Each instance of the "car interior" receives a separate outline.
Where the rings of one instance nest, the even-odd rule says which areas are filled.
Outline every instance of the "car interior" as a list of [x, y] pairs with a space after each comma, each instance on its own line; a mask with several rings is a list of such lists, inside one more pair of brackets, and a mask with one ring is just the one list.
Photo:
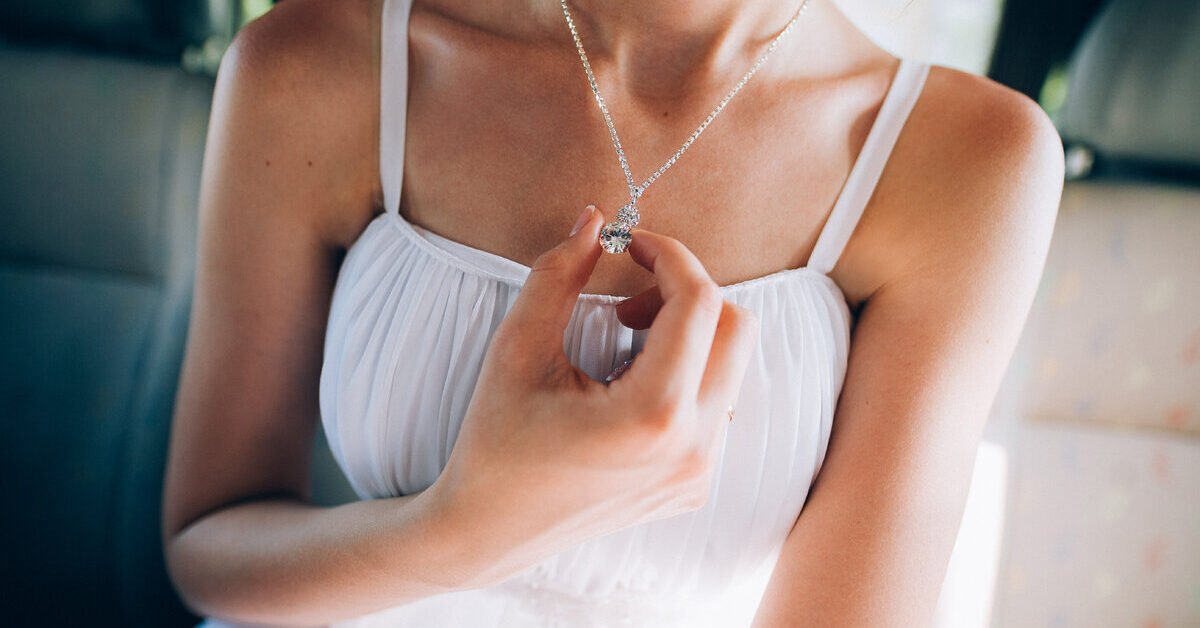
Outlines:
[[[975, 70], [1040, 102], [1061, 132], [1068, 172], [1050, 251], [1035, 303], [981, 443], [967, 507], [938, 605], [937, 626], [1200, 627], [1200, 262], [1200, 3], [1187, 0], [929, 1], [925, 11], [948, 17], [985, 3], [990, 16], [973, 41], [986, 41]], [[164, 465], [191, 301], [201, 167], [215, 75], [223, 51], [240, 26], [270, 8], [270, 0], [44, 0], [0, 2], [0, 396], [3, 418], [13, 430], [0, 446], [0, 486], [10, 502], [0, 523], [3, 553], [0, 623], [13, 626], [194, 626], [200, 619], [175, 593], [165, 569], [159, 530]], [[939, 26], [914, 26], [894, 18], [903, 3], [889, 0], [844, 0], [848, 15], [878, 18], [871, 30], [900, 51], [937, 51]], [[356, 499], [318, 434], [312, 460], [315, 501], [330, 506]]]

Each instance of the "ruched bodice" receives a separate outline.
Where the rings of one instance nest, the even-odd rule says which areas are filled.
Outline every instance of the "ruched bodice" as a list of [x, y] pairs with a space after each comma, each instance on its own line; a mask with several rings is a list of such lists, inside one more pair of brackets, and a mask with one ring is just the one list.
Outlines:
[[[397, 609], [390, 621], [363, 625], [491, 625], [499, 608], [514, 614], [496, 625], [517, 626], [537, 625], [522, 612], [545, 618], [563, 612], [564, 626], [586, 626], [601, 619], [592, 597], [623, 605], [612, 623], [619, 626], [626, 610], [648, 625], [667, 626], [670, 615], [651, 621], [648, 610], [715, 600], [736, 584], [750, 582], [778, 549], [797, 516], [825, 453], [848, 356], [850, 312], [840, 290], [826, 273], [800, 267], [723, 288], [725, 298], [755, 311], [761, 318], [762, 340], [749, 367], [737, 401], [738, 419], [730, 424], [708, 504], [698, 512], [636, 526], [586, 543], [554, 557], [516, 579], [503, 602], [485, 602], [475, 593], [447, 595]], [[463, 246], [406, 221], [398, 212], [386, 212], [373, 220], [345, 258], [333, 299], [320, 392], [322, 415], [332, 451], [361, 498], [410, 494], [431, 485], [446, 463], [472, 393], [490, 337], [516, 297], [528, 268], [502, 257]], [[631, 330], [617, 320], [613, 296], [586, 294], [579, 298], [563, 339], [570, 361], [598, 380], [640, 349], [646, 330]], [[442, 612], [460, 612], [464, 604], [480, 615], [460, 624], [438, 623]], [[435, 610], [407, 617], [423, 604]]]
[[[737, 420], [730, 424], [707, 504], [698, 511], [631, 527], [590, 541], [553, 556], [497, 587], [444, 594], [371, 614], [339, 626], [661, 626], [748, 625], [784, 541], [801, 510], [825, 456], [848, 360], [852, 314], [838, 285], [828, 274], [853, 230], [926, 76], [927, 64], [902, 58], [899, 70], [806, 266], [786, 270], [721, 288], [726, 299], [755, 311], [761, 320], [761, 335], [737, 400]], [[386, 211], [372, 219], [345, 255], [332, 297], [320, 383], [320, 412], [333, 455], [362, 500], [402, 495], [428, 488], [443, 469], [454, 444], [491, 337], [518, 294], [530, 268], [512, 260], [453, 241], [408, 221], [399, 211], [406, 94], [408, 0], [390, 0], [384, 5], [382, 77], [381, 163]], [[619, 297], [585, 293], [579, 298], [563, 338], [570, 361], [598, 380], [640, 349], [646, 332], [622, 326], [614, 310]]]

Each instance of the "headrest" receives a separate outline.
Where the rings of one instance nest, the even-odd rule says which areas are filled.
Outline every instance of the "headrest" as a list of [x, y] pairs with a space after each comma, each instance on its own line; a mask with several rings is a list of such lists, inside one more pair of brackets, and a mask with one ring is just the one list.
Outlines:
[[1123, 160], [1191, 169], [1200, 167], [1200, 65], [1200, 3], [1195, 0], [1111, 0], [1089, 28], [1070, 63], [1066, 100], [1056, 120], [1066, 143], [1084, 144], [1101, 159]]
[[178, 59], [184, 48], [200, 45], [213, 34], [229, 34], [233, 26], [232, 0], [8, 0], [0, 3], [0, 36], [9, 40], [82, 44], [116, 51]]

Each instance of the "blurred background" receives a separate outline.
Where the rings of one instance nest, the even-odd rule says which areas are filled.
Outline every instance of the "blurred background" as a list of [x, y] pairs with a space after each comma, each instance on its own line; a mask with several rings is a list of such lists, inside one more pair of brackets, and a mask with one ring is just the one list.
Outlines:
[[[893, 52], [988, 76], [1034, 98], [1048, 111], [1064, 138], [1068, 177], [1047, 265], [1032, 313], [981, 445], [971, 493], [938, 608], [938, 627], [1200, 627], [1200, 212], [1200, 1], [1187, 0], [833, 0], [872, 37]], [[0, 521], [0, 626], [193, 626], [198, 620], [181, 605], [167, 581], [158, 530], [163, 464], [190, 303], [199, 176], [215, 68], [237, 28], [270, 8], [270, 0], [1, 0], [0, 5], [0, 412], [8, 434], [0, 444], [0, 492], [9, 502]], [[330, 505], [354, 498], [320, 439], [313, 456], [318, 499]]]

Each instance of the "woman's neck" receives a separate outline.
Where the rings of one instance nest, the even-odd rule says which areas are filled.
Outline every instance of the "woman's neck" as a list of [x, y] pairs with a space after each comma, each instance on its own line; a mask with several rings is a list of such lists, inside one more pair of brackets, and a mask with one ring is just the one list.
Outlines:
[[[800, 7], [802, 0], [773, 1], [769, 0], [567, 0], [567, 5], [590, 61], [621, 77], [619, 82], [639, 92], [677, 94], [691, 86], [703, 90], [704, 79], [714, 79], [723, 84], [745, 72], [766, 46], [788, 23]], [[556, 11], [558, 26], [569, 39], [559, 0], [527, 0], [532, 11], [542, 17]], [[782, 45], [810, 38], [802, 32], [810, 29], [807, 23], [817, 7], [810, 5]], [[806, 0], [813, 5], [821, 0]]]
[[[591, 35], [592, 48], [601, 54], [613, 57], [622, 57], [629, 54], [644, 54], [657, 50], [663, 52], [718, 50], [725, 48], [744, 48], [748, 42], [763, 42], [774, 36], [790, 19], [801, 5], [801, 0], [778, 2], [767, 0], [568, 0], [567, 5], [577, 24]], [[528, 0], [537, 4], [559, 6], [559, 0]]]
[[[603, 85], [620, 85], [635, 98], [647, 101], [676, 100], [692, 93], [709, 94], [726, 89], [742, 76], [799, 9], [802, 0], [568, 0], [568, 7], [590, 61]], [[860, 32], [842, 13], [833, 0], [808, 0], [802, 17], [755, 79], [756, 83], [768, 82], [772, 76], [821, 79], [853, 73], [878, 62], [887, 55]], [[422, 3], [424, 9], [483, 33], [561, 53], [565, 61], [574, 56], [574, 45], [559, 0], [508, 0], [481, 2], [474, 0], [410, 0]]]

